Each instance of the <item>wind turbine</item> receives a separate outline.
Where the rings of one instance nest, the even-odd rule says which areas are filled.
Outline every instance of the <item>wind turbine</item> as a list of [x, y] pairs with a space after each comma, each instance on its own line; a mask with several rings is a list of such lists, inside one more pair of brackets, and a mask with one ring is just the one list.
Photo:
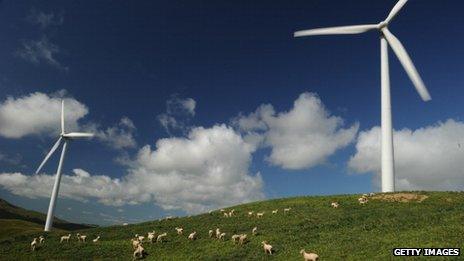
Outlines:
[[361, 34], [372, 30], [376, 30], [380, 32], [381, 51], [381, 108], [382, 160], [382, 172], [381, 177], [382, 181], [382, 192], [391, 192], [395, 191], [394, 157], [392, 125], [391, 109], [390, 86], [388, 55], [388, 46], [389, 44], [398, 58], [422, 99], [427, 102], [432, 99], [414, 65], [402, 44], [387, 28], [390, 23], [407, 2], [407, 0], [399, 0], [390, 12], [385, 20], [377, 24], [373, 24], [346, 26], [322, 28], [298, 31], [294, 33], [294, 37], [321, 35], [350, 34]]
[[63, 146], [59, 163], [52, 192], [48, 210], [47, 215], [44, 231], [50, 231], [52, 226], [55, 206], [56, 204], [56, 198], [58, 194], [60, 184], [61, 174], [64, 159], [68, 143], [71, 140], [82, 138], [88, 138], [93, 137], [92, 133], [73, 132], [67, 133], [65, 132], [64, 115], [64, 102], [62, 99], [61, 108], [61, 131], [60, 135], [58, 139], [44, 159], [38, 168], [35, 173], [38, 174], [44, 165], [51, 156], [56, 150], [63, 141]]

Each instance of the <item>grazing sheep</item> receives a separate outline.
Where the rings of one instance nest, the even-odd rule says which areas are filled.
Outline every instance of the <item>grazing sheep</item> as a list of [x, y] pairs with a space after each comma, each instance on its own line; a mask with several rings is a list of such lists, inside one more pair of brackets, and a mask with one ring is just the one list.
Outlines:
[[241, 234], [239, 238], [239, 244], [242, 245], [247, 242], [247, 234]]
[[308, 253], [304, 251], [306, 250], [302, 249], [300, 252], [300, 254], [302, 254], [305, 261], [318, 261], [319, 257], [317, 254], [313, 253]]
[[178, 235], [182, 235], [183, 233], [183, 228], [180, 228], [176, 227], [175, 230], [176, 230]]
[[360, 197], [359, 199], [358, 197], [358, 202], [363, 205], [367, 203], [368, 201], [369, 200], [365, 197]]
[[248, 216], [251, 216], [249, 217], [253, 216], [253, 211], [249, 211], [248, 214]]
[[226, 233], [222, 233], [220, 234], [218, 239], [220, 240], [222, 240], [220, 239], [225, 240]]
[[213, 230], [209, 230], [209, 232], [208, 233], [210, 238], [214, 237], [213, 236], [214, 231]]
[[291, 209], [292, 208], [284, 208], [284, 214], [289, 212]]
[[135, 236], [136, 239], [137, 237], [138, 241], [143, 242], [143, 240], [146, 238], [143, 236], [141, 236], [137, 234]]
[[337, 202], [332, 202], [331, 205], [331, 207], [336, 208], [340, 207], [339, 206], [339, 203]]
[[129, 224], [127, 223], [123, 223], [123, 226], [127, 226]]
[[175, 218], [172, 216], [168, 216], [164, 218], [166, 219], [164, 220], [171, 220]]
[[145, 251], [141, 243], [139, 244], [138, 244], [133, 254], [133, 258], [135, 259], [142, 258], [144, 257]]
[[61, 243], [66, 240], [66, 242], [69, 242], [70, 237], [71, 239], [71, 234], [70, 234], [66, 236], [62, 236], [60, 240], [60, 244]]
[[375, 196], [375, 193], [369, 193], [369, 195], [370, 197]]
[[223, 214], [224, 217], [229, 217], [229, 213], [225, 212]]
[[231, 238], [234, 243], [237, 243], [240, 237], [240, 235], [234, 234], [234, 236], [233, 234]]
[[256, 213], [257, 218], [262, 218], [264, 214], [264, 212], [258, 212], [260, 213]]
[[257, 235], [257, 227], [254, 227], [252, 230], [252, 235]]
[[166, 238], [167, 234], [168, 233], [164, 233], [159, 235], [158, 236], [156, 241], [159, 242], [163, 242], [165, 236]]
[[219, 228], [217, 228], [215, 232], [216, 234], [216, 238], [220, 238], [219, 237], [221, 233]]
[[228, 216], [229, 214], [229, 217], [232, 217], [234, 213], [235, 212], [230, 211], [232, 212], [229, 212]]
[[363, 194], [362, 197], [368, 197], [368, 194]]
[[84, 244], [86, 241], [86, 237], [88, 236], [84, 235], [80, 235], [78, 232], [77, 234], [78, 242], [81, 242], [81, 240]]
[[152, 232], [148, 232], [147, 238], [150, 243], [153, 243], [154, 240], [156, 235], [154, 230], [153, 232], [152, 230]]
[[133, 249], [135, 250], [138, 246], [139, 245], [141, 244], [140, 240], [139, 242], [137, 238], [132, 238], [131, 241]]
[[193, 241], [194, 239], [195, 241], [197, 232], [195, 231], [191, 233], [190, 233], [188, 237], [188, 239]]
[[93, 238], [93, 242], [96, 243], [99, 241], [100, 237], [101, 236], [97, 236], [94, 240]]
[[278, 213], [278, 209], [274, 210], [273, 209], [272, 214], [277, 214]]
[[224, 209], [220, 209], [221, 214], [222, 213], [226, 211]]
[[37, 241], [37, 237], [36, 239], [35, 237], [31, 243], [31, 250], [34, 251], [35, 251], [38, 243]]
[[40, 244], [44, 243], [45, 238], [41, 235], [39, 238], [39, 242]]
[[272, 255], [272, 245], [268, 244], [267, 241], [263, 241], [260, 243], [262, 243], [264, 250], [265, 254], [270, 253], [268, 254]]

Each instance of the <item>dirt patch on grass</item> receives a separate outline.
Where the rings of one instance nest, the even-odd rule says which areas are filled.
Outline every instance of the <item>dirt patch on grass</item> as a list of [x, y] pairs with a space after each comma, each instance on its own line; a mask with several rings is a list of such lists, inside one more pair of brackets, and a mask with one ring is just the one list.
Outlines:
[[427, 195], [423, 195], [412, 193], [395, 193], [393, 194], [382, 194], [374, 196], [370, 199], [379, 200], [393, 202], [421, 202], [429, 197]]

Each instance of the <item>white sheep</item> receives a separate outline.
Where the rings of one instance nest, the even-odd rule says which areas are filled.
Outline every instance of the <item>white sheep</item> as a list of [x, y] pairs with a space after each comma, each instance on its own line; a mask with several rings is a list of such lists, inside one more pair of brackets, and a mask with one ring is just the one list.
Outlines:
[[221, 214], [222, 213], [226, 211], [224, 209], [220, 209]]
[[218, 239], [220, 240], [222, 240], [220, 239], [225, 240], [226, 233], [222, 233], [220, 234]]
[[259, 228], [255, 227], [252, 229], [252, 235], [257, 235], [257, 229]]
[[195, 231], [191, 233], [190, 233], [188, 237], [188, 239], [193, 241], [194, 239], [195, 241], [197, 232]]
[[159, 235], [158, 236], [156, 241], [159, 242], [163, 242], [165, 236], [166, 238], [167, 234], [168, 233], [164, 233]]
[[244, 245], [242, 244], [246, 243], [247, 239], [247, 234], [241, 234], [239, 238], [239, 241], [240, 245]]
[[264, 212], [260, 212], [256, 213], [257, 218], [262, 218], [264, 214]]
[[360, 197], [359, 199], [358, 197], [358, 202], [363, 205], [367, 203], [368, 201], [369, 200], [365, 197]]
[[292, 208], [284, 208], [284, 214], [289, 212], [291, 209]]
[[39, 235], [39, 242], [40, 244], [44, 243], [45, 238], [41, 235], [40, 237]]
[[215, 232], [216, 234], [216, 238], [220, 238], [219, 237], [221, 233], [219, 228], [217, 228]]
[[237, 243], [240, 237], [240, 235], [236, 234], [234, 234], [234, 236], [233, 234], [231, 238], [234, 243]]
[[38, 243], [37, 238], [34, 238], [30, 245], [31, 245], [31, 250], [34, 251], [35, 251]]
[[138, 241], [143, 242], [143, 241], [145, 238], [146, 237], [136, 234], [135, 237], [136, 239], [137, 237]]
[[230, 211], [228, 215], [230, 216], [228, 217], [232, 217], [234, 213], [235, 212]]
[[139, 244], [138, 244], [133, 254], [134, 259], [141, 258], [143, 258], [145, 253], [145, 251], [141, 243]]
[[182, 235], [183, 233], [183, 228], [180, 228], [176, 227], [175, 230], [176, 230], [178, 235]]
[[141, 243], [137, 238], [132, 238], [131, 241], [133, 249], [135, 250]]
[[166, 219], [164, 220], [171, 220], [175, 218], [172, 216], [168, 216], [164, 218]]
[[304, 251], [306, 250], [302, 249], [300, 252], [300, 254], [302, 254], [305, 261], [318, 261], [319, 257], [317, 254], [313, 253], [308, 253]]
[[253, 216], [254, 211], [253, 213], [253, 211], [249, 211], [248, 214], [248, 216], [251, 216], [249, 217]]
[[209, 232], [208, 233], [210, 238], [214, 237], [213, 236], [214, 231], [213, 230], [209, 230]]
[[93, 243], [97, 243], [99, 240], [100, 238], [99, 234], [94, 240], [93, 238]]
[[83, 241], [81, 242], [85, 243], [86, 241], [86, 237], [88, 236], [84, 235], [79, 235], [81, 234], [77, 233], [77, 237], [79, 242]]
[[70, 237], [71, 239], [71, 234], [70, 234], [66, 236], [62, 236], [60, 240], [60, 244], [61, 243], [64, 241], [69, 242]]
[[272, 211], [272, 214], [277, 214], [278, 213], [278, 209], [276, 209]]
[[263, 241], [260, 243], [262, 243], [265, 254], [270, 253], [268, 254], [272, 255], [272, 245], [268, 244], [267, 241]]
[[229, 213], [225, 212], [223, 214], [224, 217], [229, 217]]
[[153, 243], [154, 239], [155, 239], [156, 235], [155, 231], [151, 231], [153, 232], [148, 232], [147, 238], [150, 243]]
[[340, 207], [339, 206], [339, 203], [337, 202], [332, 202], [331, 205], [331, 207], [336, 208]]

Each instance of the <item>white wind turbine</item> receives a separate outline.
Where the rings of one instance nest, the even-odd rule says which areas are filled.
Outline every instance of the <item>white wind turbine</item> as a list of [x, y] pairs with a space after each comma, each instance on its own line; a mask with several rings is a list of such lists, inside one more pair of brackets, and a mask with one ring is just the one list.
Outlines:
[[392, 125], [389, 70], [388, 57], [388, 46], [389, 44], [398, 58], [422, 99], [425, 101], [431, 100], [429, 93], [409, 56], [401, 43], [388, 29], [389, 24], [407, 2], [407, 0], [399, 0], [390, 12], [385, 20], [377, 24], [372, 24], [336, 27], [322, 28], [299, 31], [294, 33], [294, 37], [321, 35], [350, 34], [358, 34], [377, 29], [380, 33], [381, 51], [381, 107], [382, 159], [382, 192], [391, 192], [395, 191], [394, 159]]
[[93, 137], [92, 133], [73, 132], [67, 133], [65, 132], [64, 115], [64, 102], [62, 99], [61, 110], [61, 133], [58, 140], [53, 146], [50, 151], [46, 156], [36, 171], [36, 174], [38, 174], [46, 162], [59, 146], [63, 142], [63, 146], [59, 163], [52, 192], [50, 201], [44, 231], [50, 231], [52, 226], [55, 206], [56, 202], [56, 198], [58, 194], [60, 183], [62, 167], [68, 143], [71, 140], [81, 138], [88, 138]]

